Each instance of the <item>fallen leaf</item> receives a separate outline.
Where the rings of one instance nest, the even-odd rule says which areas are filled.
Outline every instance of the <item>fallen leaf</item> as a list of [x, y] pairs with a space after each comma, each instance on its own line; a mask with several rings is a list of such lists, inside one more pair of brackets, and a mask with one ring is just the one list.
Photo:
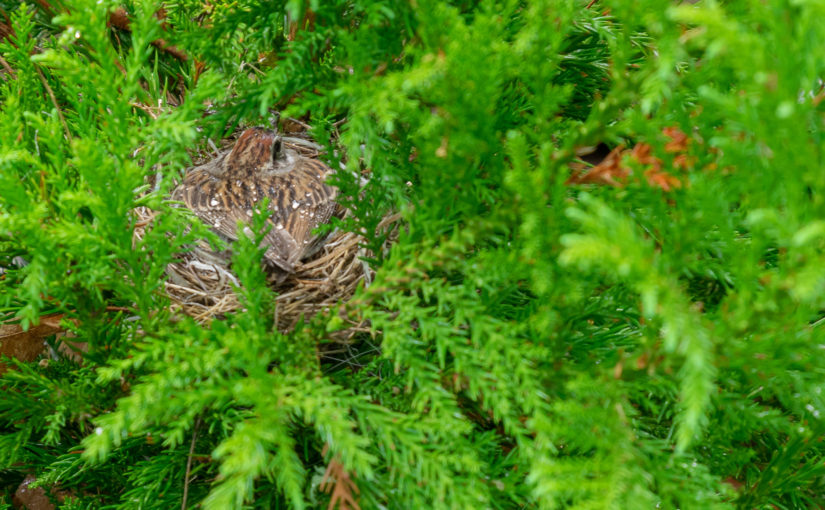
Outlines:
[[[56, 316], [43, 317], [39, 325], [30, 327], [26, 332], [19, 324], [0, 324], [0, 355], [26, 362], [33, 361], [44, 350], [45, 344], [43, 340], [47, 336], [55, 334], [62, 329], [58, 326], [59, 319], [52, 319]], [[0, 373], [5, 372], [6, 368], [4, 364], [0, 362]]]

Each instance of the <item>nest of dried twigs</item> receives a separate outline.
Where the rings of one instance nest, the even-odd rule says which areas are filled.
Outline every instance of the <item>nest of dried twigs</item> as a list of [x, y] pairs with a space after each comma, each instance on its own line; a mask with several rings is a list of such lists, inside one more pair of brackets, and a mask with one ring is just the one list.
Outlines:
[[[374, 272], [364, 259], [373, 256], [363, 248], [364, 238], [356, 233], [335, 231], [329, 237], [323, 248], [309, 259], [301, 262], [285, 280], [276, 285], [274, 276], [270, 281], [277, 294], [275, 316], [278, 329], [283, 332], [291, 331], [301, 318], [308, 319], [315, 314], [329, 309], [351, 298], [360, 282], [369, 285]], [[204, 240], [197, 248], [180, 254], [177, 261], [167, 266], [166, 291], [177, 309], [199, 321], [208, 321], [237, 310], [241, 306], [234, 290], [239, 283], [231, 268], [220, 264], [201, 254], [210, 249]], [[156, 212], [144, 207], [135, 209], [137, 220], [134, 237], [141, 240], [147, 228], [151, 228]], [[348, 329], [335, 335], [338, 342], [348, 341], [357, 331], [366, 331], [366, 324], [351, 323]], [[395, 214], [386, 216], [377, 228], [384, 232], [395, 232], [400, 215]], [[310, 156], [317, 156], [310, 145], [290, 143], [286, 144]], [[387, 249], [395, 234], [387, 236]]]

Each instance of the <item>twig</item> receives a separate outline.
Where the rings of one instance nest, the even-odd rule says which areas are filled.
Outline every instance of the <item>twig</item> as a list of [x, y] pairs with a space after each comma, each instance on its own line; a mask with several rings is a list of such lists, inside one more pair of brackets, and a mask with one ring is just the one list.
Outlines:
[[302, 127], [308, 131], [311, 130], [311, 126], [299, 120], [292, 117], [290, 117], [287, 119], [297, 124]]
[[136, 102], [130, 102], [130, 105], [143, 111], [148, 115], [155, 121], [158, 117], [153, 111], [153, 107], [151, 107], [142, 103]]
[[598, 0], [591, 0], [586, 7], [588, 9], [592, 7], [597, 1]]
[[11, 68], [7, 61], [0, 54], [0, 63], [7, 71], [10, 75], [15, 76], [16, 76], [16, 73], [13, 68]]
[[105, 309], [107, 311], [118, 311], [127, 312], [131, 311], [131, 309], [127, 307], [119, 306], [106, 306]]
[[181, 510], [185, 510], [188, 497], [188, 490], [190, 481], [191, 467], [194, 451], [197, 435], [197, 431], [200, 425], [200, 415], [196, 419], [194, 424], [192, 438], [188, 455], [187, 460], [184, 484]]
[[39, 67], [35, 66], [37, 72], [42, 83], [46, 89], [57, 111], [58, 116], [63, 126], [68, 140], [72, 142], [72, 137], [67, 125], [66, 121], [58, 104], [55, 96], [53, 90], [52, 90]]
[[214, 142], [211, 138], [207, 138], [207, 142], [215, 153], [216, 157], [220, 155], [220, 151]]

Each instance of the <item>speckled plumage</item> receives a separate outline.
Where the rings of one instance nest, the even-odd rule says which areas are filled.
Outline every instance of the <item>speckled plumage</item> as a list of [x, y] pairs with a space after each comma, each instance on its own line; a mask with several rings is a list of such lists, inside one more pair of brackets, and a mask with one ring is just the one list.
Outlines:
[[267, 248], [265, 259], [286, 274], [292, 272], [296, 263], [311, 254], [318, 244], [318, 240], [311, 232], [319, 225], [328, 222], [336, 208], [337, 189], [324, 182], [333, 171], [319, 160], [308, 158], [284, 147], [281, 138], [273, 131], [260, 128], [253, 128], [245, 130], [230, 151], [224, 152], [205, 164], [189, 169], [182, 183], [172, 192], [172, 199], [181, 201], [199, 218], [230, 243], [238, 238], [237, 227], [238, 221], [249, 222], [256, 204], [268, 197], [271, 229], [263, 241]]

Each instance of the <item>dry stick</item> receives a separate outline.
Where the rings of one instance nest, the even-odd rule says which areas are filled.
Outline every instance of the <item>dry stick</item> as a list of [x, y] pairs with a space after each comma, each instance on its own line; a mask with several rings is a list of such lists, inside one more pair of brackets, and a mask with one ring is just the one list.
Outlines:
[[119, 311], [128, 312], [132, 311], [130, 308], [121, 306], [106, 306], [105, 309], [107, 311]]
[[588, 9], [594, 5], [597, 1], [598, 0], [591, 0], [586, 7]]
[[306, 130], [308, 131], [312, 128], [308, 124], [292, 117], [289, 117], [288, 120], [293, 122], [297, 124]]
[[16, 73], [13, 68], [11, 68], [7, 61], [0, 54], [0, 63], [7, 71], [11, 76], [16, 76]]
[[194, 424], [192, 438], [188, 455], [185, 476], [181, 510], [185, 510], [187, 502], [191, 470], [191, 466], [193, 457], [197, 434], [197, 430], [200, 424], [200, 415], [196, 419]]
[[39, 67], [35, 66], [35, 70], [36, 70], [42, 83], [46, 89], [57, 111], [58, 116], [62, 124], [66, 134], [67, 138], [71, 143], [72, 137], [67, 125], [66, 121], [58, 104], [55, 96], [53, 90], [52, 90]]

